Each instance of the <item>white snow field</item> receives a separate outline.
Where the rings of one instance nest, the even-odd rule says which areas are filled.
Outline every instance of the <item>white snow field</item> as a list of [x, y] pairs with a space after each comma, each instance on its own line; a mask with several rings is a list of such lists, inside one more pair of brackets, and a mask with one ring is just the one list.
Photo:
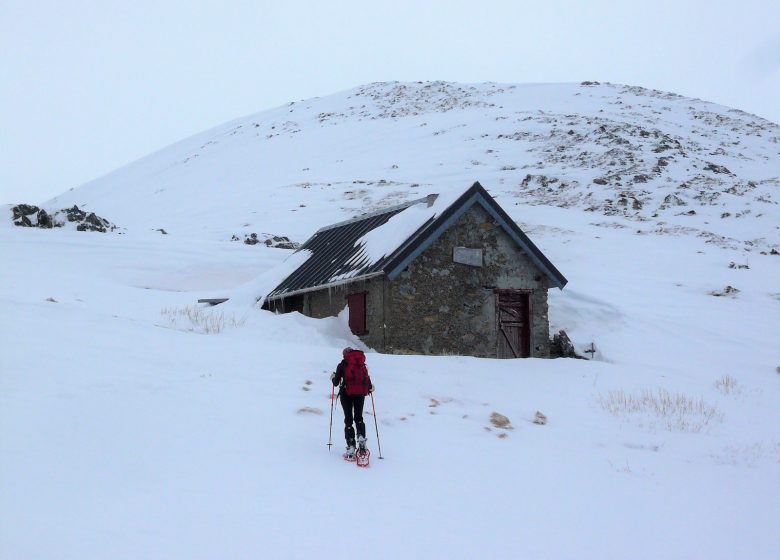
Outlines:
[[[0, 227], [0, 559], [13, 559], [463, 558], [538, 559], [771, 559], [780, 557], [780, 259], [780, 127], [739, 111], [669, 94], [616, 85], [463, 85], [438, 83], [376, 84], [246, 117], [177, 144], [43, 204], [50, 211], [78, 204], [120, 226], [110, 233], [14, 227], [8, 209]], [[338, 405], [333, 415], [333, 448], [329, 451], [330, 381], [344, 346], [359, 346], [342, 317], [323, 320], [264, 312], [254, 303], [302, 257], [292, 251], [231, 241], [231, 235], [285, 235], [300, 243], [321, 226], [431, 193], [465, 189], [478, 179], [570, 281], [563, 291], [550, 291], [551, 332], [565, 329], [581, 353], [593, 343], [594, 360], [511, 360], [366, 354], [376, 391], [376, 418], [366, 402], [371, 468], [362, 470], [342, 460], [343, 422]], [[214, 308], [195, 303], [205, 297], [231, 297]], [[494, 412], [508, 417], [510, 426], [494, 425]], [[538, 410], [548, 418], [545, 426], [532, 423]]]

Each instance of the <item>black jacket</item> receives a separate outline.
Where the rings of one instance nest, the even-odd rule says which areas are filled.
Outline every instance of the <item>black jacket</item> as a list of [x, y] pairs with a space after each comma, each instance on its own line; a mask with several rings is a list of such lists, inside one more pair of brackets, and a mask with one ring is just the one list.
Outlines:
[[335, 375], [332, 380], [333, 385], [341, 388], [344, 383], [344, 369], [346, 365], [346, 361], [344, 358], [338, 365], [336, 369]]

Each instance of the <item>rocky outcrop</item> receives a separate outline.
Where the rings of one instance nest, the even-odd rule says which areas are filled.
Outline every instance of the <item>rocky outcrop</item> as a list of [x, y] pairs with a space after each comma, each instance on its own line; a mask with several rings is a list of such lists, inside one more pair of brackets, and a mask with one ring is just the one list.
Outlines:
[[117, 226], [92, 212], [86, 212], [80, 209], [75, 205], [71, 208], [59, 210], [51, 214], [36, 206], [25, 204], [20, 204], [11, 208], [13, 221], [16, 226], [25, 227], [35, 227], [45, 229], [49, 229], [61, 227], [68, 223], [75, 223], [77, 231], [94, 231], [103, 232], [116, 230]]
[[[267, 234], [263, 234], [263, 238], [259, 237], [258, 234], [253, 232], [248, 235], [245, 235], [243, 242], [248, 245], [254, 245], [261, 243], [269, 247], [284, 249], [297, 250], [300, 246], [300, 244], [291, 240], [285, 236], [278, 236]], [[240, 239], [237, 235], [233, 235], [231, 239], [233, 241], [239, 241]]]

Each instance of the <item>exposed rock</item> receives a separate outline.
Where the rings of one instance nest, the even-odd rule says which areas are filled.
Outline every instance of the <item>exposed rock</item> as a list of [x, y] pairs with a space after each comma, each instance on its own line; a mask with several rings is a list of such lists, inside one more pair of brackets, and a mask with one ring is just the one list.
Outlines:
[[33, 227], [32, 223], [26, 215], [22, 215], [20, 219], [14, 222], [15, 225], [25, 227]]
[[729, 285], [722, 290], [715, 290], [709, 293], [717, 297], [735, 297], [741, 291]]
[[116, 227], [107, 220], [100, 217], [93, 213], [89, 213], [77, 227], [77, 231], [97, 231], [103, 233], [109, 230], [113, 231]]
[[60, 224], [55, 224], [53, 218], [44, 210], [42, 209], [37, 212], [37, 223], [40, 228], [50, 229]]
[[[269, 247], [276, 248], [297, 250], [300, 246], [300, 244], [291, 240], [285, 236], [279, 236], [264, 234], [266, 239], [262, 239], [254, 232], [247, 235], [246, 234], [243, 242], [248, 245], [254, 245], [261, 243]], [[232, 235], [231, 240], [238, 241], [239, 239], [236, 235]]]
[[56, 228], [64, 225], [62, 219], [63, 215], [68, 221], [77, 223], [76, 230], [81, 231], [97, 231], [101, 232], [114, 231], [117, 226], [93, 213], [88, 213], [81, 210], [75, 205], [71, 208], [59, 210], [51, 214], [42, 209], [32, 205], [21, 204], [12, 208], [14, 224], [23, 227], [36, 227], [46, 229]]
[[707, 161], [707, 165], [705, 168], [706, 171], [710, 171], [714, 173], [719, 174], [734, 175], [729, 169], [724, 166], [718, 165]]
[[550, 358], [573, 358], [586, 359], [583, 357], [578, 355], [573, 344], [567, 334], [564, 330], [560, 330], [557, 334], [553, 335], [550, 345]]
[[71, 208], [62, 210], [65, 212], [68, 222], [78, 222], [82, 221], [87, 217], [87, 213], [79, 209], [77, 205], [75, 205]]
[[290, 239], [285, 236], [272, 236], [274, 237], [265, 240], [265, 245], [270, 247], [284, 249], [296, 250], [300, 247], [299, 243], [291, 241]]
[[667, 194], [663, 200], [663, 204], [669, 206], [684, 206], [688, 204], [683, 200], [676, 194]]
[[546, 425], [547, 421], [547, 417], [542, 413], [540, 411], [536, 411], [533, 423], [539, 425]]
[[36, 206], [24, 204], [22, 204], [12, 207], [13, 221], [29, 215], [36, 214], [40, 209]]

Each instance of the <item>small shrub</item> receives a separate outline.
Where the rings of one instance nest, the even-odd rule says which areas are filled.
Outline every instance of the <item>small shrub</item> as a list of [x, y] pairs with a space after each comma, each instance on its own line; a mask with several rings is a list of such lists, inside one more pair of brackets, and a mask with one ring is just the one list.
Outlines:
[[715, 406], [710, 405], [700, 398], [692, 398], [680, 393], [672, 393], [664, 389], [643, 390], [639, 395], [629, 394], [622, 390], [609, 391], [606, 396], [600, 394], [596, 400], [602, 408], [614, 416], [623, 417], [644, 415], [652, 417], [651, 424], [659, 424], [669, 431], [699, 432], [713, 422], [722, 420], [722, 414]]

